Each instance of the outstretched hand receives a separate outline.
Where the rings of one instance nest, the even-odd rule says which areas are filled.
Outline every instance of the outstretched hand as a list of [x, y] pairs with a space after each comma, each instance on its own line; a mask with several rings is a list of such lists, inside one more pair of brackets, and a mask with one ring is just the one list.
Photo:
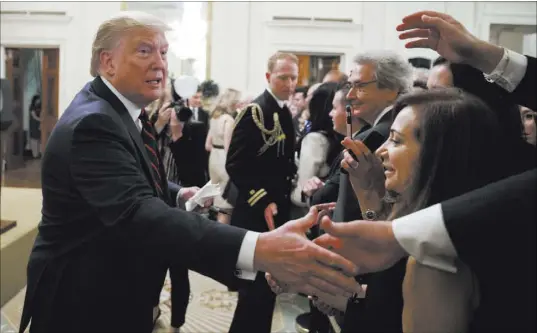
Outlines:
[[258, 239], [254, 257], [254, 266], [256, 270], [268, 272], [278, 284], [284, 286], [286, 291], [293, 292], [299, 292], [309, 295], [321, 297], [327, 295], [340, 295], [349, 297], [360, 290], [360, 286], [354, 279], [357, 269], [353, 263], [339, 255], [309, 241], [305, 235], [306, 231], [317, 223], [318, 207], [312, 207], [307, 215], [300, 219], [288, 222], [275, 230], [261, 234]]
[[327, 233], [313, 240], [315, 243], [337, 253], [350, 260], [358, 266], [358, 274], [362, 274], [384, 270], [392, 266], [405, 256], [406, 252], [399, 244], [394, 235], [391, 222], [379, 221], [357, 221], [345, 223], [333, 223], [328, 217], [324, 217], [321, 223], [321, 228]]

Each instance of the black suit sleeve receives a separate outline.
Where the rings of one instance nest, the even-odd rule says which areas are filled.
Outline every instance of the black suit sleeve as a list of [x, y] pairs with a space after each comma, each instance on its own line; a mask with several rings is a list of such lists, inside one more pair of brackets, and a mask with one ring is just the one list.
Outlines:
[[[500, 262], [504, 263], [530, 253], [535, 254], [535, 249], [529, 249], [530, 245], [535, 247], [535, 232], [537, 185], [537, 168], [497, 182], [442, 203], [443, 218], [449, 235], [460, 259], [466, 263], [474, 270], [485, 265], [497, 266]], [[500, 260], [505, 257], [506, 261]]]
[[340, 176], [340, 168], [334, 169], [334, 171], [326, 181], [324, 186], [316, 192], [313, 195], [311, 199], [311, 205], [315, 205], [323, 203], [328, 203], [337, 201], [338, 194], [339, 190]]
[[270, 185], [269, 180], [256, 170], [261, 170], [265, 169], [259, 164], [258, 151], [263, 145], [262, 138], [259, 130], [253, 120], [251, 109], [247, 108], [240, 116], [235, 125], [227, 155], [226, 164], [226, 168], [231, 180], [239, 190], [239, 193], [248, 193], [248, 203], [252, 208], [263, 211], [273, 200], [269, 191]]
[[537, 89], [536, 78], [537, 62], [536, 58], [530, 56], [526, 56], [528, 61], [526, 72], [522, 80], [513, 92], [512, 95], [516, 103], [527, 107], [533, 110], [537, 110], [537, 101], [535, 91]]
[[172, 206], [176, 206], [177, 202], [177, 196], [182, 187], [179, 185], [172, 182], [168, 181], [168, 186], [170, 194], [172, 204], [174, 205]]
[[151, 257], [171, 263], [178, 263], [220, 280], [225, 280], [235, 269], [239, 251], [246, 231], [241, 229], [211, 221], [199, 215], [170, 207], [163, 201], [153, 196], [152, 189], [141, 171], [135, 156], [135, 149], [130, 140], [111, 118], [102, 114], [92, 114], [81, 120], [74, 130], [71, 146], [70, 170], [73, 181], [73, 186], [79, 194], [96, 213], [104, 226], [118, 230]]

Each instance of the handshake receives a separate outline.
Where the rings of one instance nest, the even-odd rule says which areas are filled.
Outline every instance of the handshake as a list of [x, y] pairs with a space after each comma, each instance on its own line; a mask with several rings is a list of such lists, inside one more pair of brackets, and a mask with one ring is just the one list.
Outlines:
[[[254, 270], [266, 272], [267, 283], [275, 293], [289, 292], [302, 293], [311, 297], [315, 301], [322, 301], [334, 308], [343, 310], [349, 298], [363, 298], [365, 290], [356, 281], [354, 277], [358, 275], [387, 269], [407, 254], [394, 237], [391, 222], [377, 221], [357, 221], [345, 223], [333, 223], [326, 213], [334, 207], [334, 203], [312, 206], [305, 217], [287, 223], [276, 229], [259, 235], [254, 255]], [[311, 242], [305, 235], [306, 231], [318, 224], [326, 233]]]

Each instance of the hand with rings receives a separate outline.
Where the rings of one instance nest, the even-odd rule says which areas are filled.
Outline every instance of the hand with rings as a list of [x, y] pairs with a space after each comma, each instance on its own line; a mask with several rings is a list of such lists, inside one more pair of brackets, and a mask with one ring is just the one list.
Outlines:
[[[385, 180], [384, 171], [380, 160], [376, 155], [372, 153], [364, 143], [358, 140], [353, 141], [349, 138], [346, 138], [342, 141], [342, 145], [346, 148], [340, 165], [348, 172], [351, 183], [355, 191], [362, 190], [372, 190], [383, 194], [385, 189], [384, 184]], [[348, 151], [350, 151], [356, 156], [355, 160]]]

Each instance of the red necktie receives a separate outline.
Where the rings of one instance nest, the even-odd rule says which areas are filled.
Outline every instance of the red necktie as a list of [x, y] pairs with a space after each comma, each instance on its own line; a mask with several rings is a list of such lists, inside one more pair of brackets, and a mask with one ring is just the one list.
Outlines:
[[160, 164], [160, 159], [158, 153], [158, 146], [156, 138], [155, 139], [156, 134], [153, 126], [149, 119], [146, 111], [142, 108], [139, 118], [142, 124], [142, 130], [141, 134], [144, 145], [148, 153], [150, 159], [152, 172], [156, 183], [155, 183], [159, 197], [163, 197], [163, 191], [161, 186], [162, 180], [159, 170]]

